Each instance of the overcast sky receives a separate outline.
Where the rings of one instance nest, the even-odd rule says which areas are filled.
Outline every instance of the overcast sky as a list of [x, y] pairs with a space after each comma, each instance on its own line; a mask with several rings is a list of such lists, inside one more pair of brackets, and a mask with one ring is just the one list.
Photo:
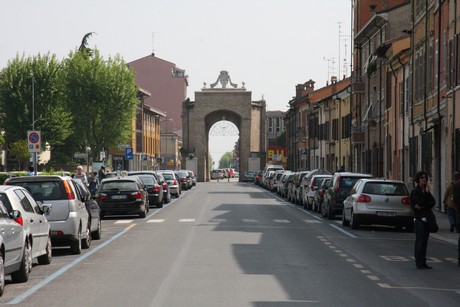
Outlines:
[[332, 75], [350, 75], [350, 25], [351, 0], [141, 0], [0, 0], [0, 69], [18, 54], [28, 56], [52, 52], [62, 59], [79, 46], [82, 38], [87, 32], [96, 32], [89, 40], [89, 47], [98, 49], [105, 58], [119, 54], [128, 62], [149, 55], [153, 50], [157, 57], [174, 63], [180, 68], [185, 69], [189, 77], [188, 98], [195, 100], [194, 91], [200, 91], [205, 81], [208, 85], [215, 82], [221, 70], [227, 70], [233, 83], [245, 83], [246, 89], [252, 92], [252, 100], [266, 99], [268, 110], [287, 110], [288, 101], [295, 95], [295, 86], [311, 79], [316, 82], [315, 88], [321, 88]]

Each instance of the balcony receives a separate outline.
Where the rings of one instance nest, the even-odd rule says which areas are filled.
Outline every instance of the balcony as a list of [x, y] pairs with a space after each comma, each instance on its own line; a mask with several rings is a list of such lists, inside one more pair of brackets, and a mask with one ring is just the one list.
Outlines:
[[365, 143], [365, 139], [364, 126], [352, 126], [351, 129], [351, 140], [352, 144], [363, 144]]
[[352, 87], [352, 94], [361, 94], [365, 93], [365, 84], [364, 79], [361, 75], [360, 77], [355, 77], [353, 78]]

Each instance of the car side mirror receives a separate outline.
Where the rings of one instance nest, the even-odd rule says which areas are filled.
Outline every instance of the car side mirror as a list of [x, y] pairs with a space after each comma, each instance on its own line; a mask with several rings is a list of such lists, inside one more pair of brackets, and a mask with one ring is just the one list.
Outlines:
[[10, 214], [11, 218], [16, 219], [21, 218], [22, 216], [21, 212], [18, 210], [13, 210]]
[[42, 204], [40, 207], [41, 211], [42, 209], [43, 214], [48, 215], [50, 213], [52, 206], [52, 204]]

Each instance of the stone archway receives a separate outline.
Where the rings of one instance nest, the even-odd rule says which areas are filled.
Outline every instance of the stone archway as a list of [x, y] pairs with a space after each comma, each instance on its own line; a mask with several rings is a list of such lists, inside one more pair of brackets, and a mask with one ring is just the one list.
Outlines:
[[[222, 120], [230, 121], [237, 127], [240, 133], [239, 140], [239, 170], [241, 182], [245, 171], [262, 169], [265, 165], [266, 150], [265, 146], [265, 120], [266, 104], [264, 100], [258, 101], [252, 101], [251, 92], [246, 90], [243, 82], [241, 87], [231, 82], [230, 76], [227, 71], [221, 71], [217, 81], [207, 88], [205, 83], [201, 91], [195, 92], [195, 101], [184, 101], [182, 114], [183, 122], [183, 153], [186, 157], [184, 165], [186, 169], [195, 170], [199, 182], [209, 181], [210, 166], [208, 165], [209, 131], [214, 124]], [[215, 88], [220, 81], [222, 88]], [[232, 88], [226, 87], [229, 82]]]

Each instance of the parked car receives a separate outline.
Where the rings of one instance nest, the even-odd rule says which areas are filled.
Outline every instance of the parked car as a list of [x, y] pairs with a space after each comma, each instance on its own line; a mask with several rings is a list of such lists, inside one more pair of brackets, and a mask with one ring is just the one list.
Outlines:
[[320, 183], [318, 185], [318, 189], [315, 190], [314, 197], [313, 206], [312, 210], [317, 212], [319, 213], [321, 212], [321, 208], [324, 200], [324, 196], [326, 192], [332, 178], [332, 175], [331, 177], [322, 179]]
[[286, 197], [286, 195], [289, 177], [293, 174], [291, 171], [287, 170], [285, 170], [278, 185], [278, 194], [283, 197]]
[[378, 179], [359, 179], [356, 183], [348, 196], [344, 201], [344, 206], [342, 218], [342, 224], [345, 226], [351, 226], [352, 229], [356, 229], [361, 225], [371, 225], [373, 224], [395, 226], [398, 228], [406, 227], [406, 231], [412, 232], [414, 230], [413, 215], [409, 200], [409, 193], [406, 186], [402, 181]]
[[192, 180], [192, 186], [196, 186], [197, 180], [197, 179], [193, 171], [189, 170], [185, 170], [189, 173], [189, 175]]
[[251, 171], [245, 171], [244, 176], [244, 181], [246, 182], [251, 181], [249, 182], [253, 182], [255, 177], [255, 172]]
[[52, 247], [50, 226], [44, 214], [49, 214], [51, 205], [44, 205], [40, 202], [37, 203], [32, 197], [27, 189], [17, 186], [0, 186], [0, 202], [3, 203], [9, 214], [13, 214], [16, 209], [22, 215], [14, 220], [22, 226], [25, 232], [31, 246], [31, 258], [33, 259], [37, 258], [39, 264], [50, 264], [52, 257]]
[[178, 176], [174, 171], [170, 170], [160, 170], [156, 173], [161, 173], [169, 187], [170, 193], [170, 194], [175, 196], [177, 198], [179, 197], [181, 193], [181, 189], [180, 180]]
[[171, 201], [171, 197], [170, 188], [167, 182], [162, 173], [157, 172], [160, 184], [161, 184], [163, 193], [163, 203], [168, 203]]
[[175, 171], [177, 172], [175, 173], [179, 176], [182, 189], [185, 190], [191, 189], [193, 185], [193, 183], [188, 172], [184, 170]]
[[262, 185], [263, 175], [263, 171], [260, 170], [255, 172], [254, 184], [261, 186]]
[[287, 182], [286, 193], [286, 197], [288, 201], [294, 202], [295, 196], [295, 184], [294, 179], [298, 176], [298, 172], [293, 172], [288, 178]]
[[336, 172], [333, 176], [326, 193], [324, 201], [321, 207], [321, 214], [329, 219], [334, 219], [336, 214], [342, 214], [343, 206], [343, 202], [357, 181], [362, 178], [372, 178], [372, 176], [368, 174], [347, 172]]
[[223, 171], [220, 169], [215, 169], [211, 171], [211, 179], [217, 180], [218, 179], [222, 179], [224, 178]]
[[148, 198], [149, 206], [155, 206], [159, 208], [163, 208], [164, 198], [163, 187], [163, 183], [160, 183], [157, 175], [147, 173], [133, 172], [129, 173], [128, 177], [134, 176], [139, 178], [142, 182], [145, 190], [148, 194]]
[[77, 179], [73, 179], [76, 183], [83, 201], [84, 201], [88, 214], [89, 226], [91, 233], [91, 239], [99, 240], [102, 234], [101, 211], [98, 202], [94, 198], [90, 190], [82, 181]]
[[31, 194], [34, 199], [51, 205], [52, 209], [47, 217], [51, 230], [51, 238], [53, 246], [70, 246], [71, 253], [76, 254], [80, 254], [82, 248], [89, 248], [91, 243], [91, 231], [89, 221], [89, 215], [85, 205], [85, 198], [81, 194], [76, 182], [70, 177], [57, 176], [51, 175], [49, 176], [25, 176], [10, 178], [5, 181], [5, 185], [17, 185], [26, 188]]
[[122, 215], [137, 214], [141, 218], [145, 218], [149, 210], [149, 196], [141, 180], [138, 176], [126, 176], [124, 177], [119, 177], [103, 179], [95, 196], [99, 203], [101, 210], [101, 216], [104, 217], [108, 215]]
[[314, 198], [315, 194], [319, 187], [319, 184], [326, 178], [330, 178], [333, 176], [331, 175], [312, 175], [314, 176], [309, 176], [308, 183], [306, 187], [303, 192], [304, 193], [302, 197], [304, 207], [309, 210], [316, 210], [316, 205], [314, 202]]
[[12, 218], [21, 218], [21, 211], [15, 210], [10, 214], [1, 201], [0, 204], [0, 226], [2, 230], [0, 234], [0, 249], [5, 252], [0, 253], [0, 268], [4, 268], [0, 272], [0, 293], [3, 295], [5, 283], [4, 275], [11, 275], [12, 281], [15, 282], [24, 282], [28, 280], [32, 265], [31, 245], [23, 227]]
[[298, 204], [302, 204], [302, 192], [304, 189], [304, 185], [306, 185], [306, 181], [302, 181], [305, 176], [309, 174], [310, 171], [299, 171], [294, 178], [293, 193], [293, 195], [291, 201], [294, 203]]

